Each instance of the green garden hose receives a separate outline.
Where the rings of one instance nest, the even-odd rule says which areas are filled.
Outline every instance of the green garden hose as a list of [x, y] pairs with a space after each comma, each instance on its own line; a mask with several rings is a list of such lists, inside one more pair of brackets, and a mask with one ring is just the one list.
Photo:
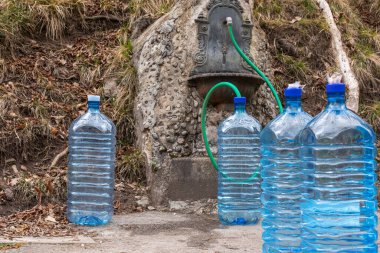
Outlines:
[[241, 97], [241, 96], [240, 92], [236, 86], [231, 83], [227, 82], [220, 82], [211, 88], [209, 92], [207, 94], [204, 100], [202, 107], [202, 114], [201, 118], [202, 126], [202, 132], [205, 145], [207, 153], [215, 169], [225, 178], [230, 181], [233, 181], [237, 183], [245, 183], [250, 181], [257, 177], [258, 173], [258, 172], [253, 173], [249, 178], [245, 179], [235, 179], [230, 177], [226, 174], [224, 172], [220, 171], [217, 163], [212, 153], [209, 143], [206, 130], [206, 118], [207, 106], [210, 98], [214, 90], [220, 87], [225, 86], [226, 86], [232, 89], [236, 95], [236, 97]]
[[236, 49], [240, 55], [254, 70], [259, 76], [263, 78], [267, 85], [270, 89], [278, 105], [278, 107], [281, 114], [283, 111], [283, 107], [280, 99], [275, 89], [268, 78], [265, 75], [250, 59], [246, 56], [239, 46], [236, 40], [233, 32], [232, 19], [233, 18], [228, 17], [227, 19], [227, 23], [229, 31], [230, 36], [234, 45]]
[[[204, 100], [202, 107], [202, 114], [201, 118], [202, 128], [202, 133], [205, 145], [206, 151], [215, 169], [225, 178], [230, 181], [234, 181], [234, 182], [243, 184], [248, 182], [256, 178], [259, 172], [253, 173], [249, 178], [245, 179], [237, 179], [229, 177], [228, 175], [221, 171], [220, 171], [217, 163], [212, 153], [209, 143], [206, 130], [206, 120], [207, 106], [210, 98], [214, 90], [222, 86], [226, 86], [232, 89], [235, 93], [237, 97], [241, 97], [241, 93], [236, 86], [229, 82], [220, 82], [211, 88], [207, 94]], [[232, 19], [227, 17], [227, 23], [231, 39], [236, 49], [243, 59], [253, 68], [255, 72], [261, 76], [268, 86], [274, 96], [279, 108], [280, 113], [282, 113], [283, 109], [281, 101], [276, 91], [273, 86], [269, 80], [251, 60], [246, 56], [237, 43], [233, 33], [232, 24]]]

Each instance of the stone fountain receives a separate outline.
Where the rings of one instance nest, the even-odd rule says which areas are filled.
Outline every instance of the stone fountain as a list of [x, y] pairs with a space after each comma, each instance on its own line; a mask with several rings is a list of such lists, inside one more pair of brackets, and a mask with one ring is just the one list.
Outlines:
[[[216, 198], [217, 176], [206, 155], [201, 133], [201, 105], [206, 92], [219, 81], [229, 81], [237, 85], [242, 92], [249, 100], [249, 111], [263, 123], [275, 116], [276, 110], [273, 100], [263, 81], [244, 63], [235, 50], [228, 35], [225, 18], [230, 15], [234, 21], [234, 33], [239, 44], [260, 69], [270, 75], [266, 47], [265, 35], [255, 24], [252, 14], [253, 0], [180, 0], [171, 11], [151, 25], [134, 43], [134, 61], [138, 74], [138, 92], [135, 104], [135, 115], [137, 143], [147, 161], [147, 178], [153, 204], [157, 206], [166, 204], [171, 200], [197, 200], [205, 198]], [[231, 112], [233, 93], [228, 90], [222, 90], [212, 98], [208, 114], [208, 133], [213, 150], [216, 154], [217, 130], [218, 123]]]

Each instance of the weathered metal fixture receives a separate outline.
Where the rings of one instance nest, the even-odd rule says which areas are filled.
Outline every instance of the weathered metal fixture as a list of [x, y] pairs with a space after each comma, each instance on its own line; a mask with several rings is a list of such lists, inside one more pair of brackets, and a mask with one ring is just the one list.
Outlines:
[[[234, 47], [227, 28], [226, 21], [226, 17], [232, 17], [233, 21], [233, 30], [237, 41], [245, 53], [252, 59], [250, 52], [250, 48], [252, 36], [252, 30], [253, 26], [249, 18], [243, 19], [243, 9], [238, 0], [211, 0], [207, 6], [208, 18], [202, 12], [196, 20], [198, 27], [198, 40], [199, 42], [198, 49], [193, 58], [195, 66], [189, 77], [189, 85], [196, 87], [201, 96], [204, 97], [213, 85], [221, 81], [228, 81], [234, 83], [242, 93], [243, 96], [250, 98], [263, 82], [259, 76], [253, 73], [251, 68], [248, 65], [240, 56]], [[228, 88], [220, 88], [209, 102], [215, 105], [229, 103], [234, 95]]]

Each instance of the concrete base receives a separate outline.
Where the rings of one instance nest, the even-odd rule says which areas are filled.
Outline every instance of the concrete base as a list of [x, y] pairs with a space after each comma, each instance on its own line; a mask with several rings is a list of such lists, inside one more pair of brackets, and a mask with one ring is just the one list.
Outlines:
[[36, 238], [32, 241], [28, 239], [23, 240], [19, 237], [18, 241], [31, 242], [17, 249], [7, 250], [8, 253], [67, 253], [71, 252], [80, 253], [154, 253], [209, 253], [218, 252], [222, 253], [249, 252], [261, 253], [261, 225], [240, 227], [242, 226], [227, 227], [220, 225], [216, 217], [157, 212], [145, 212], [125, 215], [116, 215], [110, 225], [93, 228], [83, 228], [91, 233], [95, 232], [99, 235], [90, 238], [95, 242], [87, 244], [85, 243], [79, 244], [75, 242], [75, 237], [71, 238], [72, 243], [67, 245], [67, 241], [62, 241], [56, 240], [54, 244], [47, 244], [45, 239]]
[[172, 160], [167, 196], [168, 200], [188, 200], [192, 201], [210, 198], [215, 199], [217, 196], [217, 174], [209, 159], [210, 158], [178, 158]]

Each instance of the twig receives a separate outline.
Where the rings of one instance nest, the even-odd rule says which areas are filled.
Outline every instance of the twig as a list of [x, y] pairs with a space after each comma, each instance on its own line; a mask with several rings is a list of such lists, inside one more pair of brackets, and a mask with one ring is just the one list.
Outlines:
[[120, 22], [121, 23], [126, 21], [126, 19], [121, 18], [114, 15], [97, 15], [95, 16], [84, 16], [82, 17], [86, 20], [91, 20], [104, 19], [114, 21]]
[[53, 160], [50, 166], [50, 168], [51, 168], [55, 167], [59, 160], [66, 155], [67, 155], [68, 151], [68, 146], [67, 148], [58, 154]]

